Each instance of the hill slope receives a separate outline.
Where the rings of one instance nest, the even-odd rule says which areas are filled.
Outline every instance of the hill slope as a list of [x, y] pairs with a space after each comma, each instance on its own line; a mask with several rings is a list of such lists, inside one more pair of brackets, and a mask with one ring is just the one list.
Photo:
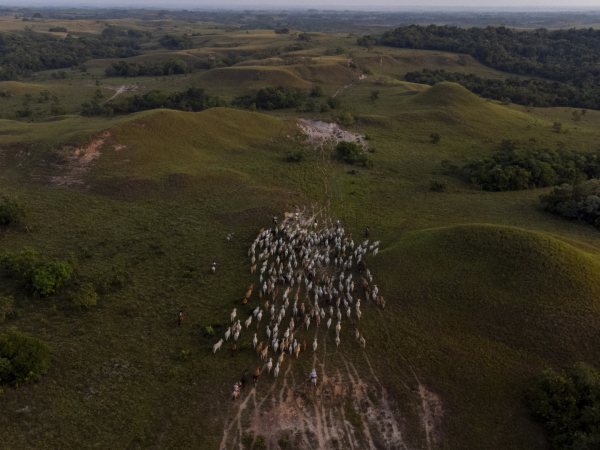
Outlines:
[[374, 273], [386, 272], [386, 276], [379, 280], [382, 291], [394, 294], [387, 298], [390, 340], [406, 360], [399, 358], [396, 363], [405, 366], [407, 360], [419, 366], [420, 378], [442, 396], [447, 410], [445, 431], [454, 435], [460, 430], [453, 429], [469, 417], [473, 424], [473, 433], [458, 445], [463, 448], [476, 448], [484, 437], [493, 436], [499, 444], [517, 443], [528, 448], [540, 448], [539, 434], [528, 420], [522, 395], [530, 378], [549, 365], [559, 367], [579, 360], [599, 361], [600, 351], [594, 344], [600, 336], [600, 259], [546, 234], [510, 227], [487, 225], [464, 225], [452, 227], [417, 231], [406, 234], [396, 244], [382, 252], [382, 258], [374, 263]]

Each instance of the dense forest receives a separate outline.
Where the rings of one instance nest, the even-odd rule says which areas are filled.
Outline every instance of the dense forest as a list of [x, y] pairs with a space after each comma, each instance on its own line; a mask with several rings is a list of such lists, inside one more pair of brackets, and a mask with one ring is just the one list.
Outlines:
[[592, 179], [586, 182], [577, 184], [565, 184], [552, 190], [549, 194], [540, 196], [542, 205], [546, 211], [553, 213], [568, 219], [574, 219], [587, 222], [600, 228], [600, 180], [596, 179]]
[[437, 50], [468, 54], [485, 64], [496, 69], [516, 74], [541, 77], [565, 83], [570, 83], [579, 88], [588, 89], [600, 86], [600, 30], [588, 29], [574, 29], [549, 31], [543, 28], [532, 31], [515, 31], [505, 27], [469, 28], [430, 25], [426, 26], [410, 25], [385, 32], [378, 42], [383, 45], [406, 48]]
[[121, 76], [125, 77], [146, 76], [156, 76], [178, 74], [186, 73], [187, 69], [187, 65], [185, 61], [172, 59], [163, 63], [156, 62], [156, 63], [147, 62], [139, 63], [129, 63], [125, 61], [119, 61], [118, 63], [114, 63], [105, 70], [105, 76], [110, 77]]
[[[491, 157], [482, 159], [465, 165], [459, 172], [464, 179], [471, 182], [475, 187], [489, 191], [498, 191], [519, 190], [560, 185], [566, 183], [574, 185], [600, 176], [600, 153], [586, 153], [570, 152], [562, 150], [555, 151], [547, 149], [540, 150], [518, 149], [516, 143], [509, 141], [503, 141], [504, 150]], [[454, 172], [459, 170], [456, 166], [451, 166], [449, 171]]]
[[139, 42], [140, 38], [131, 36], [124, 32], [119, 33], [111, 28], [104, 29], [102, 39], [75, 38], [69, 35], [63, 39], [55, 36], [31, 32], [23, 34], [14, 34], [0, 33], [0, 81], [17, 79], [21, 77], [28, 77], [34, 72], [45, 70], [58, 69], [77, 66], [91, 59], [112, 58], [125, 58], [138, 55]]
[[505, 101], [527, 106], [544, 107], [568, 107], [594, 109], [600, 109], [600, 85], [590, 89], [577, 88], [570, 84], [553, 81], [530, 79], [521, 79], [513, 77], [504, 80], [483, 78], [473, 74], [466, 74], [459, 72], [447, 72], [443, 69], [437, 70], [424, 69], [420, 71], [410, 72], [405, 75], [405, 80], [414, 83], [433, 85], [440, 82], [447, 81], [458, 83], [470, 90], [470, 91], [483, 97], [501, 101]]

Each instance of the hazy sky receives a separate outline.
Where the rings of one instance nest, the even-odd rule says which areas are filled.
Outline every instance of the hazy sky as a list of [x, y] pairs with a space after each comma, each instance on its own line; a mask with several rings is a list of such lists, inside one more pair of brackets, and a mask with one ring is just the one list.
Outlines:
[[186, 0], [66, 0], [10, 0], [5, 2], [0, 0], [1, 6], [64, 6], [113, 7], [163, 8], [167, 9], [182, 8], [194, 8], [221, 9], [225, 8], [240, 9], [259, 9], [264, 8], [275, 9], [303, 9], [307, 8], [328, 9], [378, 10], [382, 9], [391, 10], [425, 10], [429, 9], [442, 10], [525, 10], [576, 10], [587, 9], [600, 10], [600, 0], [528, 0], [497, 0], [493, 2], [480, 0], [338, 0]]

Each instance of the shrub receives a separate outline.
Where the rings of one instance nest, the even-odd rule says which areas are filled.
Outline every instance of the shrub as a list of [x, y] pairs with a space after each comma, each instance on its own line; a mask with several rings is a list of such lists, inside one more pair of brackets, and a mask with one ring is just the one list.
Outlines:
[[266, 440], [264, 436], [260, 435], [258, 435], [255, 442], [254, 447], [255, 450], [265, 450], [266, 448]]
[[91, 306], [96, 306], [97, 302], [98, 296], [94, 289], [93, 283], [88, 283], [81, 287], [81, 288], [73, 300], [74, 304], [80, 306], [85, 306], [87, 309]]
[[362, 148], [355, 142], [340, 141], [336, 147], [336, 151], [339, 158], [350, 164], [354, 164], [362, 153]]
[[430, 182], [430, 190], [436, 192], [445, 192], [447, 189], [447, 183], [446, 181], [432, 180]]
[[0, 377], [2, 381], [16, 384], [32, 382], [38, 380], [47, 371], [50, 360], [50, 351], [47, 345], [42, 341], [26, 334], [15, 331], [10, 331], [5, 334], [0, 336]]
[[332, 109], [331, 108], [327, 103], [323, 103], [321, 106], [321, 112], [328, 112]]
[[558, 374], [551, 370], [544, 371], [542, 376], [533, 384], [528, 393], [529, 406], [533, 416], [540, 422], [545, 429], [553, 448], [557, 450], [567, 450], [600, 448], [600, 377], [594, 368], [584, 363], [579, 362]]
[[311, 88], [311, 90], [310, 95], [313, 97], [322, 97], [324, 94], [322, 86], [318, 85], [316, 85]]
[[0, 260], [4, 266], [8, 276], [15, 276], [20, 278], [24, 287], [30, 292], [44, 296], [54, 294], [71, 275], [73, 270], [72, 266], [67, 262], [53, 262], [49, 261], [38, 252], [32, 249], [28, 249], [18, 253], [10, 253], [3, 256]]
[[342, 124], [346, 126], [352, 125], [354, 122], [354, 118], [350, 112], [347, 112], [343, 114], [341, 118]]
[[440, 141], [441, 137], [438, 133], [435, 132], [430, 134], [430, 142], [434, 144], [436, 144]]
[[242, 445], [244, 445], [247, 449], [251, 445], [254, 439], [254, 432], [252, 431], [248, 431], [243, 433], [241, 439]]
[[279, 441], [280, 448], [281, 447], [287, 447], [290, 441], [289, 440], [289, 436], [286, 434], [282, 434], [281, 438]]
[[289, 155], [288, 155], [287, 159], [289, 162], [293, 162], [297, 163], [302, 161], [306, 159], [307, 153], [305, 150], [301, 149], [297, 151]]
[[215, 333], [213, 328], [210, 326], [206, 326], [204, 330], [204, 335], [206, 338], [210, 338], [214, 337]]
[[8, 314], [12, 313], [13, 309], [13, 305], [14, 301], [12, 296], [4, 297], [0, 296], [0, 322], [4, 321], [4, 320]]
[[330, 108], [333, 109], [337, 108], [339, 107], [341, 103], [340, 100], [334, 97], [328, 97], [327, 101], [326, 101]]
[[27, 229], [30, 219], [30, 211], [27, 203], [18, 199], [17, 197], [3, 196], [0, 200], [0, 224], [5, 225], [19, 225], [24, 227]]

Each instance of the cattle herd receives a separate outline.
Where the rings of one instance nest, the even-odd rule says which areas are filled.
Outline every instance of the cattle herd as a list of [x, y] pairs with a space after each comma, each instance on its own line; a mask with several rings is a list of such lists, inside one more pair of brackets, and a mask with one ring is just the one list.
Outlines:
[[[351, 237], [346, 237], [344, 229], [338, 221], [333, 227], [319, 229], [317, 220], [303, 220], [299, 214], [286, 214], [287, 218], [282, 224], [267, 230], [261, 230], [247, 252], [251, 262], [251, 273], [259, 273], [258, 295], [261, 305], [256, 307], [244, 321], [246, 331], [255, 320], [257, 330], [266, 318], [265, 337], [263, 341], [254, 332], [253, 345], [262, 362], [268, 360], [267, 367], [269, 375], [273, 366], [273, 358], [269, 357], [269, 350], [280, 354], [273, 372], [276, 378], [285, 354], [298, 358], [300, 351], [306, 351], [306, 341], [299, 342], [295, 335], [300, 327], [310, 328], [312, 323], [316, 328], [324, 325], [329, 329], [335, 320], [336, 346], [340, 346], [340, 333], [344, 315], [348, 322], [358, 323], [362, 315], [360, 294], [364, 295], [364, 300], [372, 301], [384, 309], [385, 304], [363, 259], [369, 250], [374, 257], [378, 253], [379, 240], [370, 245], [368, 240], [356, 245]], [[237, 307], [230, 314], [231, 326], [213, 347], [213, 354], [231, 337], [236, 341], [243, 330], [241, 319], [237, 319]], [[356, 341], [365, 349], [366, 343], [364, 336], [355, 328]], [[254, 283], [244, 295], [243, 305], [247, 304], [254, 291]], [[318, 345], [316, 334], [311, 347], [315, 353]]]

